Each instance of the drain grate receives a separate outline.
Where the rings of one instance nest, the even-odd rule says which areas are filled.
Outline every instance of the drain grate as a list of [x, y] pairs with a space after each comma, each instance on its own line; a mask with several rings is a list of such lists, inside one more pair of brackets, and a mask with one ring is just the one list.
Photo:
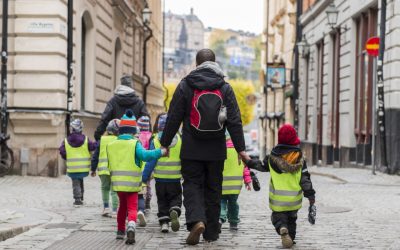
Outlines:
[[67, 229], [79, 229], [84, 225], [76, 223], [52, 223], [45, 226], [46, 229], [56, 229], [60, 228]]
[[69, 249], [74, 250], [83, 249], [87, 250], [102, 249], [142, 249], [146, 244], [152, 237], [152, 234], [147, 232], [136, 232], [136, 243], [133, 245], [126, 245], [124, 240], [115, 240], [115, 233], [111, 232], [82, 231], [76, 231], [66, 238], [53, 244], [47, 249], [52, 250], [67, 250]]

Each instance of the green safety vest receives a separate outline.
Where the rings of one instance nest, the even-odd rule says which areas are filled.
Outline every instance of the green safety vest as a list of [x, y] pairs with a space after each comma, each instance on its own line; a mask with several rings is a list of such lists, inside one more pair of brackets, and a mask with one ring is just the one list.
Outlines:
[[300, 185], [301, 175], [302, 172], [300, 168], [296, 173], [282, 173], [280, 174], [274, 171], [269, 162], [268, 163], [271, 177], [270, 181], [269, 194], [269, 205], [272, 211], [279, 212], [299, 210], [302, 206], [302, 201], [303, 193]]
[[223, 175], [222, 192], [223, 195], [236, 194], [240, 194], [240, 192], [242, 188], [243, 182], [243, 178], [244, 164], [239, 163], [238, 156], [238, 154], [234, 148], [227, 148], [227, 159], [225, 160], [224, 167]]
[[[179, 179], [182, 177], [181, 172], [181, 164], [180, 157], [181, 143], [182, 145], [181, 139], [177, 134], [178, 138], [176, 145], [170, 148], [169, 151], [169, 157], [163, 157], [159, 159], [155, 168], [154, 172], [154, 176], [155, 178], [166, 179]], [[155, 135], [154, 140], [154, 145], [156, 149], [160, 148], [161, 144], [158, 138], [158, 135]]]
[[88, 148], [88, 139], [86, 136], [83, 144], [79, 147], [73, 147], [69, 144], [67, 139], [65, 139], [66, 159], [67, 173], [82, 173], [89, 172], [90, 170], [90, 165], [91, 155]]
[[107, 136], [102, 136], [100, 142], [100, 148], [98, 166], [97, 164], [98, 175], [110, 175], [110, 172], [108, 168], [107, 149], [107, 145], [112, 142], [116, 140], [117, 140], [117, 136], [111, 135], [105, 135]]
[[141, 191], [142, 171], [140, 167], [136, 166], [135, 158], [135, 154], [136, 146], [138, 142], [135, 138], [130, 140], [116, 140], [108, 144], [107, 148], [108, 166], [110, 171], [111, 177], [111, 183], [113, 191], [120, 192], [137, 192]]

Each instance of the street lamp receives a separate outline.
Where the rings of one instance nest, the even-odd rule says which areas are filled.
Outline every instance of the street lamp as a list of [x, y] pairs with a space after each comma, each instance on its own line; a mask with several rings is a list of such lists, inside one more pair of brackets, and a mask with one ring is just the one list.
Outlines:
[[327, 16], [328, 24], [332, 29], [336, 24], [337, 24], [339, 11], [338, 10], [334, 4], [333, 1], [327, 8], [325, 12]]
[[306, 39], [305, 35], [303, 35], [303, 37], [301, 41], [297, 43], [298, 51], [299, 51], [299, 55], [304, 58], [308, 56], [309, 54], [309, 49], [310, 45], [309, 45], [307, 40]]
[[146, 3], [145, 7], [142, 12], [142, 15], [143, 21], [146, 25], [150, 23], [150, 20], [152, 12], [148, 6], [148, 3]]

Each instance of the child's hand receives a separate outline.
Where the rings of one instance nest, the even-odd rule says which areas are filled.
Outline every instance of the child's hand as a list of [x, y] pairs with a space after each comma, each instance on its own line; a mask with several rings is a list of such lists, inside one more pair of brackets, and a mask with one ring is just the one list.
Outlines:
[[92, 171], [91, 174], [92, 177], [95, 177], [96, 176], [96, 172], [94, 171]]
[[169, 149], [167, 148], [161, 147], [162, 158], [163, 157], [169, 157]]
[[245, 185], [247, 190], [250, 191], [252, 190], [250, 184], [251, 183], [246, 183]]

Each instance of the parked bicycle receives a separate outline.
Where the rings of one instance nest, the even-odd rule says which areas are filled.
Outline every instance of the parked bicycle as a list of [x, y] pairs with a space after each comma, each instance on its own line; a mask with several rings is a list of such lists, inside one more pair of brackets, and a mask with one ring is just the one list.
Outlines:
[[10, 136], [8, 135], [0, 134], [0, 177], [2, 177], [11, 172], [13, 168], [14, 164], [14, 154], [11, 148], [8, 147], [7, 142], [10, 138]]

